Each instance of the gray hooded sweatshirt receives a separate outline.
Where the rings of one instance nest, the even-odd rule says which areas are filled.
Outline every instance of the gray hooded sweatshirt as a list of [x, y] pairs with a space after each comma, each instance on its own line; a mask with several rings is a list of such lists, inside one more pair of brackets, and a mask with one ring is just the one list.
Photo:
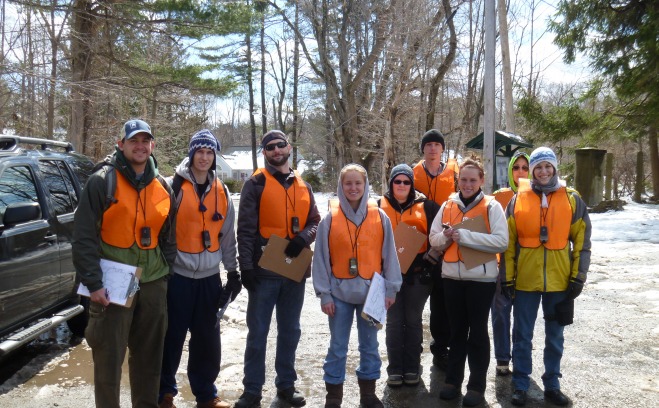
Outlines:
[[[220, 272], [219, 265], [221, 261], [227, 271], [237, 271], [236, 240], [234, 224], [235, 224], [235, 214], [234, 205], [226, 186], [222, 183], [228, 201], [227, 206], [227, 213], [222, 215], [224, 218], [224, 222], [220, 232], [220, 247], [218, 251], [212, 252], [204, 249], [201, 253], [188, 253], [177, 250], [177, 254], [175, 262], [171, 268], [172, 272], [188, 278], [199, 279], [206, 278]], [[189, 160], [187, 157], [177, 166], [176, 173], [184, 179], [183, 183], [189, 182], [195, 185], [190, 175], [190, 169], [188, 165]], [[209, 185], [207, 187], [204, 198], [211, 188], [211, 183], [216, 177], [215, 171], [211, 170], [208, 174]], [[177, 209], [182, 198], [182, 190], [176, 198]], [[185, 228], [185, 225], [178, 225], [177, 228]], [[168, 177], [168, 181], [171, 185], [172, 179]], [[208, 211], [214, 211], [214, 208], [209, 208]]]
[[[364, 304], [370, 286], [371, 280], [364, 279], [359, 276], [349, 279], [340, 279], [335, 277], [332, 272], [329, 248], [329, 236], [332, 216], [330, 211], [318, 225], [312, 268], [313, 283], [316, 294], [321, 300], [321, 305], [333, 302], [333, 297], [352, 304]], [[384, 235], [382, 251], [382, 276], [386, 283], [386, 298], [395, 298], [401, 286], [402, 277], [396, 253], [391, 222], [383, 210], [379, 209]], [[368, 199], [369, 183], [367, 178], [365, 184], [365, 192], [362, 198], [357, 211], [353, 210], [344, 194], [339, 180], [337, 191], [340, 207], [348, 219], [358, 226], [362, 223], [366, 216], [368, 209]]]

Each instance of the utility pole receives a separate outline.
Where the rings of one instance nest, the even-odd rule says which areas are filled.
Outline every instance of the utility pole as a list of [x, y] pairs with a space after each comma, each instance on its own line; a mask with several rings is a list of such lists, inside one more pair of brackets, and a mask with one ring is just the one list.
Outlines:
[[495, 123], [495, 50], [496, 46], [495, 35], [495, 1], [484, 1], [485, 9], [484, 8], [485, 47], [484, 80], [484, 122], [483, 145], [484, 168], [486, 176], [483, 190], [486, 194], [490, 194], [494, 191], [495, 163], [494, 151], [495, 131], [494, 127]]

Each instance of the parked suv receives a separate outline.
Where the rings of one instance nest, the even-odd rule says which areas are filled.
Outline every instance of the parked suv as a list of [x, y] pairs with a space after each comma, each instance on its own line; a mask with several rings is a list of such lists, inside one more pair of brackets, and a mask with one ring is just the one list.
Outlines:
[[0, 135], [0, 359], [13, 350], [29, 342], [42, 333], [65, 321], [76, 335], [82, 335], [86, 324], [86, 314], [76, 291], [76, 275], [72, 260], [73, 219], [83, 185], [91, 173], [94, 163], [88, 158], [74, 152], [70, 143], [34, 138]]

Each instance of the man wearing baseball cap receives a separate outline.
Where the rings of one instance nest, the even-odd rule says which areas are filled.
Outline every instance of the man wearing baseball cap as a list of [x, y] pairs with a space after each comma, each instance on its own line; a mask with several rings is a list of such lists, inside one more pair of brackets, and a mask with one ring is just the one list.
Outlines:
[[[176, 254], [174, 203], [171, 189], [159, 174], [152, 153], [156, 144], [150, 126], [142, 120], [134, 119], [126, 122], [115, 152], [102, 162], [88, 180], [84, 188], [74, 217], [73, 260], [78, 278], [90, 291], [89, 323], [84, 334], [92, 350], [96, 408], [117, 408], [120, 404], [121, 371], [127, 348], [128, 354], [132, 406], [156, 407], [165, 332], [167, 325], [167, 279]], [[130, 307], [114, 304], [115, 294], [108, 292], [103, 280], [104, 273], [100, 264], [101, 258], [141, 268], [142, 272], [139, 281], [139, 291], [133, 295]]]

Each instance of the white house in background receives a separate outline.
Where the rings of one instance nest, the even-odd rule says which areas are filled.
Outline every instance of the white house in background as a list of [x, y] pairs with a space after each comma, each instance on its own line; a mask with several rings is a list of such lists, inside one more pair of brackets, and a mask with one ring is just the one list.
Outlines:
[[[217, 156], [216, 162], [218, 175], [222, 180], [233, 179], [243, 181], [250, 177], [253, 172], [251, 146], [233, 146], [223, 150], [222, 154]], [[306, 170], [308, 163], [298, 154], [299, 160], [297, 169], [301, 174]], [[260, 147], [257, 147], [257, 166], [260, 168], [264, 166], [264, 160]]]

